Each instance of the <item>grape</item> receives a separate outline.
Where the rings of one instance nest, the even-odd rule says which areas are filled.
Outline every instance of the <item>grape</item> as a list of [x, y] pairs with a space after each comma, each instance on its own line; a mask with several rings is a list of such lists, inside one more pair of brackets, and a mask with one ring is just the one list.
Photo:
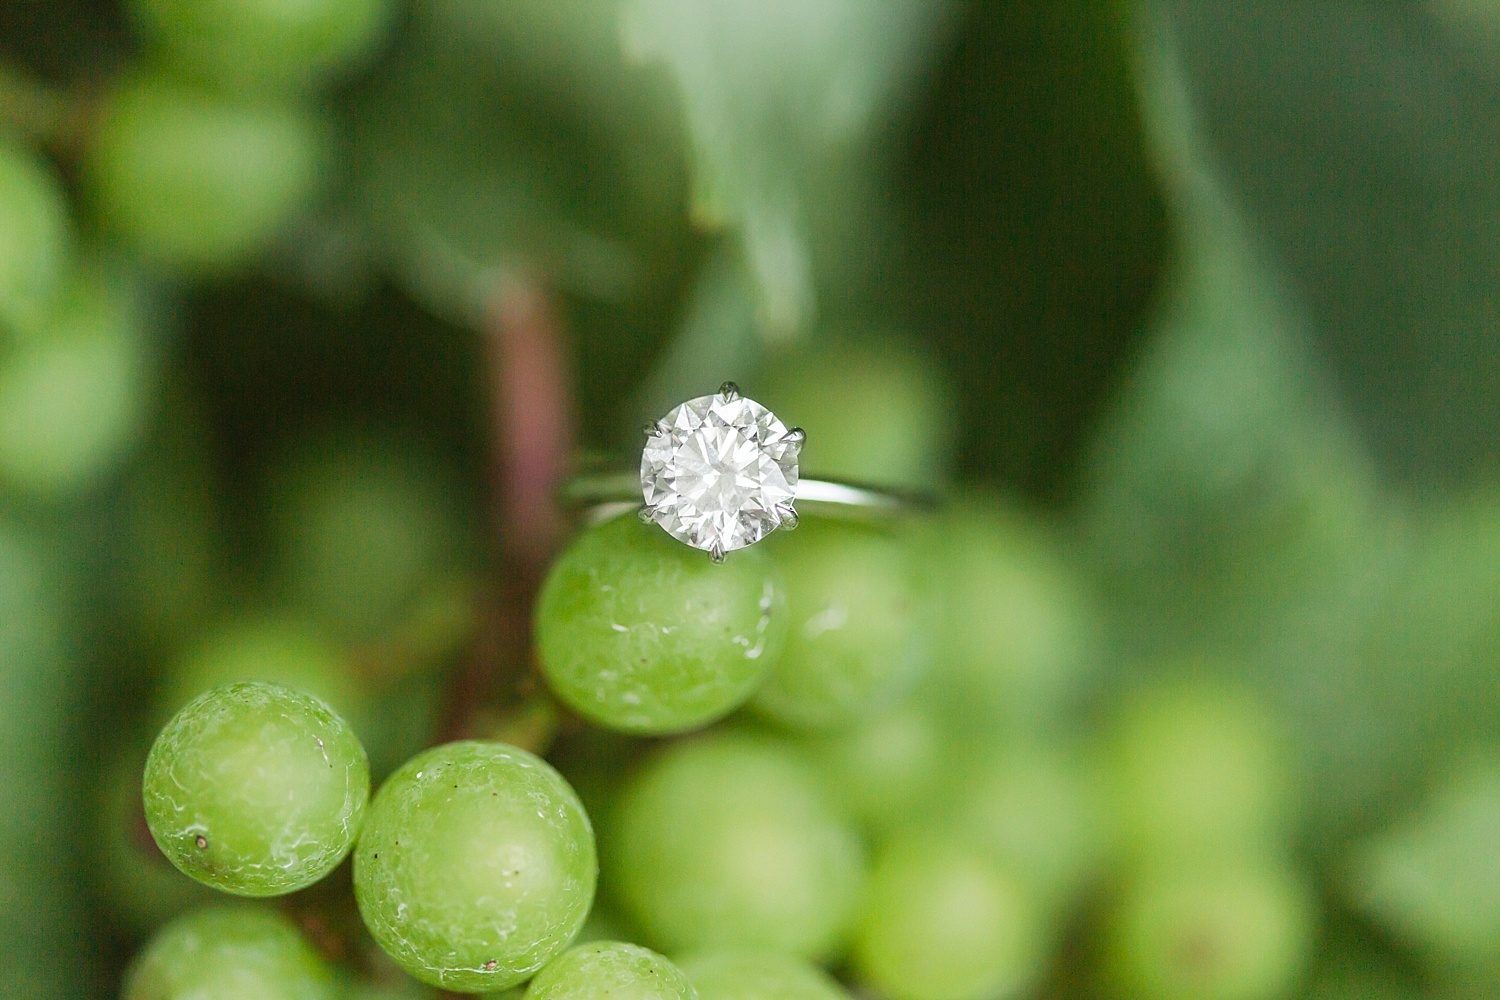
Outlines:
[[349, 726], [319, 699], [278, 685], [244, 681], [212, 689], [187, 704], [162, 730], [148, 756], [143, 787], [146, 817], [154, 839], [174, 865], [197, 880], [237, 895], [270, 896], [298, 890], [326, 876], [350, 851], [364, 819], [369, 792], [369, 775], [365, 752]]
[[627, 913], [657, 946], [669, 951], [726, 946], [767, 947], [811, 957], [832, 955], [844, 940], [855, 913], [864, 874], [860, 843], [847, 821], [831, 808], [816, 778], [791, 749], [745, 733], [725, 732], [670, 746], [632, 778], [615, 806], [605, 873]]
[[585, 530], [554, 563], [539, 596], [536, 617], [537, 646], [542, 668], [553, 691], [573, 709], [604, 726], [636, 733], [667, 733], [698, 727], [728, 713], [750, 696], [778, 656], [786, 629], [784, 589], [773, 567], [758, 548], [735, 553], [721, 565], [713, 565], [706, 556], [627, 516]]
[[659, 954], [635, 945], [608, 941], [597, 941], [572, 948], [544, 968], [532, 981], [525, 993], [526, 1000], [594, 1000], [599, 997], [609, 997], [613, 1000], [697, 1000], [698, 995], [689, 981], [675, 965]]
[[290, 4], [282, 0], [132, 0], [133, 14], [152, 41], [158, 44], [175, 63], [208, 80], [232, 88], [246, 90], [284, 90], [317, 82], [369, 53], [379, 43], [390, 22], [394, 4], [389, 0], [301, 0]]
[[879, 834], [904, 825], [946, 784], [950, 752], [942, 730], [944, 722], [933, 715], [928, 705], [909, 697], [882, 712], [835, 733], [807, 735], [796, 742], [821, 777], [832, 799], [845, 811], [859, 819], [869, 831]]
[[1312, 950], [1315, 917], [1310, 889], [1294, 875], [1275, 866], [1238, 863], [1200, 867], [1179, 862], [1169, 867], [1137, 874], [1128, 880], [1103, 932], [1107, 971], [1123, 994], [1147, 1000], [1270, 1000], [1288, 995], [1300, 978]]
[[66, 270], [72, 236], [66, 199], [60, 183], [36, 157], [0, 136], [0, 332], [29, 334], [41, 327], [50, 311]]
[[945, 714], [973, 729], [989, 731], [997, 724], [1035, 728], [1052, 723], [1075, 699], [1097, 655], [1097, 616], [1084, 586], [1045, 527], [1028, 516], [981, 498], [971, 498], [945, 513], [926, 538], [933, 592], [931, 602], [935, 612], [932, 688]]
[[778, 952], [740, 949], [724, 949], [693, 954], [681, 960], [678, 964], [697, 990], [701, 1000], [849, 1000], [849, 993], [820, 968], [805, 960]]
[[1492, 757], [1467, 761], [1443, 779], [1427, 803], [1355, 849], [1351, 869], [1352, 895], [1362, 909], [1414, 947], [1434, 965], [1500, 968], [1500, 762]]
[[291, 924], [274, 913], [245, 905], [206, 907], [181, 916], [158, 931], [128, 969], [121, 1000], [201, 1000], [333, 1000], [337, 996], [331, 972]]
[[1020, 883], [1003, 873], [984, 852], [963, 842], [934, 834], [911, 834], [890, 843], [876, 861], [853, 951], [853, 965], [859, 978], [889, 1000], [994, 1000], [1022, 995], [1036, 983], [1042, 971], [1047, 943], [1036, 909]]
[[122, 83], [105, 98], [84, 171], [94, 206], [104, 221], [151, 261], [191, 271], [218, 271], [240, 265], [259, 252], [285, 228], [314, 195], [323, 165], [322, 137], [315, 121], [300, 109], [270, 104], [232, 103], [159, 78], [136, 78]]
[[313, 438], [283, 456], [271, 472], [268, 496], [276, 574], [286, 600], [308, 610], [330, 633], [350, 641], [367, 642], [386, 638], [392, 627], [463, 568], [466, 531], [454, 506], [452, 476], [411, 440], [370, 435]]
[[583, 925], [593, 899], [597, 868], [592, 827], [575, 793], [549, 765], [527, 752], [499, 743], [463, 741], [432, 748], [407, 762], [390, 777], [377, 794], [354, 858], [355, 891], [361, 913], [376, 942], [407, 972], [435, 986], [469, 992], [500, 989], [523, 982], [564, 949]]
[[968, 764], [955, 795], [953, 825], [989, 851], [1008, 870], [1023, 880], [1040, 904], [1065, 909], [1092, 876], [1106, 844], [1102, 829], [1104, 821], [1093, 784], [1078, 762], [1061, 747], [1040, 743], [1001, 750], [979, 750]]
[[787, 581], [789, 625], [785, 649], [753, 701], [756, 710], [780, 723], [801, 729], [828, 728], [846, 724], [893, 699], [914, 682], [925, 663], [916, 620], [918, 603], [905, 548], [897, 538], [871, 528], [808, 518], [795, 535], [773, 537], [768, 544]]
[[1188, 854], [1255, 851], [1275, 845], [1286, 836], [1295, 796], [1276, 724], [1252, 694], [1225, 685], [1178, 683], [1140, 691], [1120, 707], [1109, 746], [1106, 795], [1126, 854], [1173, 859]]
[[771, 409], [812, 430], [800, 458], [807, 474], [929, 490], [942, 481], [951, 462], [954, 408], [949, 386], [928, 357], [890, 338], [871, 338], [855, 341], [844, 339], [772, 357], [756, 395]]
[[126, 280], [97, 266], [80, 269], [66, 285], [51, 317], [39, 333], [20, 344], [0, 363], [0, 478], [24, 492], [47, 499], [62, 499], [94, 483], [120, 462], [143, 430], [152, 377], [134, 291]]

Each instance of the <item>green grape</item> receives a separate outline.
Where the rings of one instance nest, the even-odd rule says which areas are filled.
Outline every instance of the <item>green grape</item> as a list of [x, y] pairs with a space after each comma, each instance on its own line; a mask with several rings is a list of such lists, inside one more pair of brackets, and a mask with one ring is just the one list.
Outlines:
[[928, 357], [895, 341], [868, 339], [855, 342], [837, 341], [771, 358], [756, 396], [777, 413], [810, 430], [800, 459], [808, 474], [928, 490], [943, 481], [951, 463], [954, 411], [949, 384]]
[[635, 945], [609, 941], [597, 941], [572, 948], [550, 963], [533, 979], [525, 993], [526, 1000], [595, 1000], [601, 996], [615, 1000], [698, 1000], [698, 995], [693, 986], [678, 967], [659, 954]]
[[369, 793], [369, 774], [365, 752], [350, 727], [320, 699], [277, 685], [254, 681], [216, 687], [188, 703], [162, 730], [148, 756], [143, 786], [146, 817], [155, 841], [176, 867], [199, 881], [237, 895], [268, 896], [294, 891], [322, 879], [348, 854], [364, 820]]
[[948, 511], [926, 537], [934, 614], [932, 691], [946, 714], [970, 728], [988, 732], [997, 724], [1034, 728], [1051, 722], [1074, 702], [1097, 656], [1097, 614], [1079, 576], [1068, 563], [1047, 528], [1026, 514], [974, 497]]
[[862, 822], [868, 831], [878, 834], [906, 825], [947, 783], [951, 753], [943, 729], [945, 722], [934, 715], [927, 704], [910, 697], [853, 726], [828, 734], [813, 734], [802, 737], [794, 744], [805, 753], [827, 788], [832, 801]]
[[525, 981], [563, 950], [582, 927], [593, 900], [597, 871], [593, 831], [577, 796], [556, 771], [533, 754], [499, 743], [463, 741], [432, 748], [407, 762], [390, 777], [376, 795], [354, 858], [355, 891], [361, 914], [375, 940], [406, 971], [431, 985], [468, 992], [502, 989]]
[[1024, 881], [1039, 903], [1059, 909], [1068, 907], [1096, 870], [1106, 843], [1094, 779], [1062, 748], [1045, 743], [981, 752], [969, 762], [955, 792], [951, 824], [989, 851], [1004, 867]]
[[97, 863], [88, 869], [110, 914], [130, 931], [146, 931], [191, 908], [214, 898], [212, 889], [182, 875], [161, 852], [152, 837], [144, 815], [141, 790], [148, 744], [131, 742], [109, 748], [111, 755], [99, 777], [99, 803], [93, 818], [97, 840]]
[[773, 537], [768, 545], [787, 582], [789, 625], [784, 651], [751, 703], [758, 712], [784, 725], [804, 729], [825, 729], [844, 725], [893, 700], [914, 683], [925, 664], [922, 633], [917, 624], [918, 600], [905, 547], [900, 539], [869, 527], [808, 518], [794, 535]]
[[724, 949], [696, 953], [681, 960], [678, 964], [697, 990], [701, 1000], [850, 1000], [850, 994], [819, 967], [803, 959], [775, 951], [739, 949]]
[[394, 4], [388, 0], [244, 0], [133, 0], [130, 6], [138, 22], [172, 62], [209, 81], [234, 89], [275, 91], [301, 87], [318, 82], [370, 53], [380, 42], [391, 20]]
[[1354, 850], [1351, 868], [1352, 895], [1361, 908], [1437, 965], [1500, 968], [1500, 762], [1492, 758], [1468, 761], [1446, 777], [1426, 804]]
[[1301, 978], [1312, 952], [1316, 918], [1311, 890], [1300, 878], [1282, 868], [1260, 864], [1234, 863], [1203, 868], [1176, 862], [1128, 878], [1103, 930], [1106, 972], [1122, 994], [1144, 1000], [1271, 1000], [1289, 995]]
[[0, 331], [27, 334], [40, 328], [50, 313], [53, 301], [63, 283], [72, 236], [66, 197], [60, 184], [46, 166], [30, 153], [0, 137]]
[[721, 565], [633, 518], [623, 516], [584, 531], [559, 558], [544, 581], [536, 612], [537, 647], [542, 669], [553, 691], [570, 707], [603, 726], [640, 734], [676, 732], [700, 726], [726, 715], [749, 697], [778, 657], [786, 630], [785, 591], [774, 568], [759, 548], [738, 552]]
[[1121, 705], [1108, 746], [1105, 795], [1123, 850], [1129, 856], [1164, 859], [1232, 851], [1255, 851], [1277, 845], [1288, 833], [1296, 798], [1276, 724], [1252, 693], [1221, 685], [1178, 683], [1140, 691]]
[[1023, 995], [1039, 980], [1047, 955], [1047, 934], [1032, 901], [1019, 882], [1008, 876], [979, 848], [945, 836], [913, 834], [890, 843], [876, 861], [851, 959], [857, 976], [881, 996], [896, 1000], [995, 1000]]
[[52, 315], [39, 333], [16, 346], [0, 363], [0, 478], [25, 493], [49, 499], [59, 499], [81, 491], [120, 463], [143, 430], [151, 392], [152, 373], [135, 290], [120, 276], [94, 266], [78, 271], [66, 285]]
[[158, 930], [129, 968], [121, 995], [124, 1000], [332, 1000], [337, 996], [332, 973], [288, 920], [270, 911], [244, 906], [212, 906], [189, 912]]
[[830, 956], [839, 949], [853, 920], [864, 875], [861, 844], [847, 821], [832, 809], [817, 779], [792, 750], [752, 734], [717, 733], [671, 746], [634, 776], [615, 805], [605, 873], [622, 907], [656, 945], [670, 951], [727, 946], [767, 947], [810, 957]]
[[220, 271], [244, 264], [277, 237], [314, 196], [322, 172], [324, 153], [319, 125], [303, 109], [269, 104], [232, 103], [160, 78], [136, 78], [123, 83], [105, 98], [84, 169], [93, 204], [103, 221], [147, 258], [161, 265], [193, 271]]
[[332, 633], [350, 641], [365, 642], [383, 639], [438, 587], [448, 584], [462, 568], [466, 533], [453, 500], [456, 490], [450, 476], [414, 442], [394, 437], [363, 436], [358, 438], [324, 437], [304, 441], [271, 469], [268, 499], [276, 574], [287, 601], [307, 610]]

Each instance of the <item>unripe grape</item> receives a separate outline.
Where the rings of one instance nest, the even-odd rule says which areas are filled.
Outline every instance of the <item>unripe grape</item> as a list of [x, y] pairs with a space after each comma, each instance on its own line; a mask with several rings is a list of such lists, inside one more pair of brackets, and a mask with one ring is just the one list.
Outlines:
[[856, 481], [929, 490], [944, 479], [951, 462], [954, 408], [947, 382], [928, 357], [894, 340], [869, 338], [857, 341], [837, 340], [773, 358], [757, 389], [757, 397], [774, 411], [810, 430], [800, 461], [809, 475], [838, 477]]
[[1096, 611], [1079, 574], [1071, 567], [1049, 529], [1036, 518], [989, 500], [974, 497], [946, 512], [926, 535], [934, 618], [932, 691], [937, 702], [954, 721], [986, 733], [998, 725], [1047, 726], [1075, 702], [1098, 653]]
[[369, 773], [365, 752], [350, 727], [320, 699], [278, 685], [246, 681], [212, 689], [187, 704], [162, 730], [148, 756], [143, 785], [146, 818], [156, 842], [176, 867], [200, 881], [236, 895], [269, 896], [295, 891], [323, 878], [348, 854], [361, 827], [369, 795]]
[[632, 517], [620, 517], [584, 531], [554, 563], [538, 599], [536, 630], [541, 666], [552, 690], [573, 709], [604, 726], [644, 734], [675, 732], [704, 725], [732, 711], [752, 694], [780, 653], [786, 628], [785, 591], [779, 575], [759, 548], [736, 552], [721, 565]]
[[944, 729], [947, 722], [934, 715], [926, 703], [910, 697], [847, 728], [828, 734], [809, 734], [793, 744], [808, 758], [836, 805], [861, 821], [869, 832], [881, 834], [908, 824], [950, 779], [950, 750]]
[[466, 741], [437, 746], [408, 761], [389, 778], [376, 795], [354, 858], [355, 891], [361, 914], [374, 939], [408, 973], [435, 986], [469, 992], [502, 989], [525, 981], [560, 953], [581, 929], [593, 900], [597, 869], [593, 832], [578, 797], [556, 771], [536, 756], [501, 743]]
[[923, 633], [917, 624], [918, 600], [907, 550], [900, 538], [870, 527], [807, 518], [796, 534], [773, 537], [767, 545], [787, 582], [789, 627], [784, 651], [751, 703], [759, 713], [788, 726], [804, 729], [826, 729], [845, 725], [892, 701], [913, 684], [926, 664]]
[[635, 945], [609, 941], [598, 941], [574, 947], [550, 963], [532, 980], [525, 993], [526, 1000], [596, 1000], [602, 996], [613, 1000], [698, 1000], [698, 994], [679, 968], [661, 955]]
[[315, 83], [368, 53], [381, 39], [389, 23], [394, 5], [390, 0], [299, 0], [291, 5], [281, 0], [133, 0], [131, 5], [138, 22], [173, 62], [202, 78], [230, 88], [245, 90], [286, 90]]
[[264, 249], [308, 203], [317, 189], [323, 164], [322, 139], [318, 125], [304, 110], [272, 104], [232, 103], [163, 79], [139, 78], [122, 83], [105, 99], [84, 170], [93, 202], [103, 221], [149, 259], [161, 265], [193, 271], [219, 271], [241, 265]]
[[952, 825], [989, 853], [1026, 884], [1039, 904], [1055, 910], [1067, 908], [1095, 872], [1108, 839], [1102, 829], [1106, 821], [1098, 801], [1094, 778], [1062, 747], [1040, 743], [977, 752], [954, 789]]
[[1292, 778], [1275, 721], [1252, 693], [1221, 685], [1180, 683], [1139, 691], [1120, 708], [1107, 754], [1105, 795], [1125, 854], [1162, 859], [1236, 851], [1248, 854], [1276, 846], [1287, 836], [1295, 802]]
[[1044, 966], [1048, 944], [1040, 916], [1025, 889], [975, 846], [937, 834], [912, 834], [888, 844], [876, 860], [852, 954], [856, 975], [882, 996], [897, 1000], [994, 1000], [1022, 995], [1037, 983]]
[[1115, 904], [1103, 934], [1108, 976], [1123, 994], [1145, 1000], [1272, 1000], [1290, 995], [1311, 957], [1315, 924], [1315, 905], [1308, 885], [1287, 870], [1270, 865], [1231, 862], [1203, 867], [1175, 862], [1130, 876]]
[[28, 335], [38, 329], [49, 315], [65, 273], [72, 235], [67, 202], [63, 189], [50, 170], [32, 154], [6, 140], [0, 139], [0, 332]]
[[122, 461], [143, 430], [150, 391], [149, 348], [139, 313], [138, 290], [121, 276], [94, 265], [77, 271], [65, 286], [48, 321], [0, 361], [0, 478], [25, 493], [55, 501], [89, 487]]
[[187, 913], [158, 930], [128, 970], [121, 1000], [199, 1000], [203, 998], [256, 998], [260, 1000], [335, 1000], [337, 993], [331, 971], [287, 920], [271, 911], [246, 906], [213, 906]]
[[679, 965], [697, 990], [701, 1000], [849, 1000], [850, 994], [819, 967], [806, 960], [777, 951], [737, 949], [732, 948], [694, 953], [680, 960]]
[[667, 950], [736, 946], [771, 948], [812, 957], [834, 954], [847, 936], [864, 878], [861, 846], [850, 824], [831, 808], [815, 776], [790, 749], [744, 733], [718, 733], [669, 747], [634, 776], [615, 806], [605, 871], [622, 906], [652, 942]]
[[308, 611], [330, 634], [351, 642], [379, 641], [389, 635], [435, 587], [446, 585], [465, 568], [466, 531], [452, 497], [457, 493], [451, 475], [417, 444], [396, 436], [320, 437], [302, 442], [270, 471], [268, 495], [276, 584], [287, 601]]

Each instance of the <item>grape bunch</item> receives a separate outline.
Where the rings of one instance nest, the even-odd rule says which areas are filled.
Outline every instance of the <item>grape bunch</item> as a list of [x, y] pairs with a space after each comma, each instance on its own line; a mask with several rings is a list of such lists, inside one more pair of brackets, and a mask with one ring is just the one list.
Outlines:
[[[883, 188], [895, 158], [876, 153], [955, 25], [944, 4], [645, 0], [125, 0], [105, 59], [59, 88], [16, 69], [0, 36], [0, 751], [0, 995], [158, 1000], [426, 1000], [470, 994], [514, 1000], [1357, 1000], [1473, 1000], [1500, 988], [1500, 501], [1416, 504], [1384, 484], [1288, 337], [1234, 213], [1154, 140], [1182, 249], [1162, 265], [1146, 342], [1075, 456], [1026, 451], [1026, 393], [971, 395], [973, 344], [862, 304], [922, 246]], [[936, 509], [880, 523], [817, 516], [716, 563], [633, 516], [567, 519], [553, 502], [560, 464], [628, 450], [617, 427], [732, 377], [807, 430], [803, 473], [942, 495]], [[1040, 466], [1075, 464], [1070, 502], [1043, 507], [974, 473], [985, 447]], [[1152, 128], [1166, 128], [1161, 94], [1141, 95]]]

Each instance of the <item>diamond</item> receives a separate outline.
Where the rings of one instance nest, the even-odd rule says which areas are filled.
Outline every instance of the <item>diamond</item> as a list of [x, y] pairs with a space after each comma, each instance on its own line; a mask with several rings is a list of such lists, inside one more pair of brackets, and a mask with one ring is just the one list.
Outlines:
[[739, 394], [728, 382], [717, 394], [695, 398], [675, 407], [655, 425], [642, 453], [641, 480], [645, 507], [643, 515], [683, 542], [720, 558], [727, 552], [754, 544], [785, 521], [789, 529], [796, 521], [792, 508], [798, 476], [798, 459], [804, 435], [797, 429], [790, 430], [764, 406]]

